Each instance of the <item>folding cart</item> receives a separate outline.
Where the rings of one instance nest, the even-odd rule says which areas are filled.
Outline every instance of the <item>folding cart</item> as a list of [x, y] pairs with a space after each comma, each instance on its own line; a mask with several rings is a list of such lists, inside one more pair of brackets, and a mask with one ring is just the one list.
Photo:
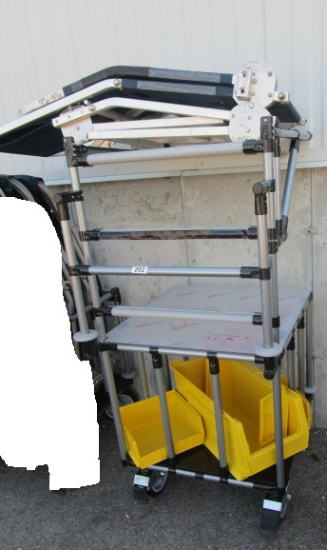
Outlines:
[[[289, 476], [292, 457], [307, 446], [311, 420], [309, 399], [314, 392], [312, 349], [312, 294], [310, 289], [279, 288], [277, 260], [279, 249], [287, 237], [289, 211], [297, 157], [301, 141], [309, 140], [311, 136], [286, 92], [276, 90], [276, 77], [271, 67], [262, 62], [251, 62], [236, 75], [137, 67], [112, 67], [76, 82], [24, 108], [19, 119], [0, 128], [0, 151], [45, 156], [65, 152], [71, 180], [71, 191], [57, 194], [56, 200], [79, 325], [74, 341], [95, 348], [100, 355], [105, 386], [110, 396], [121, 459], [124, 464], [131, 463], [139, 468], [134, 480], [135, 498], [146, 499], [149, 493], [162, 491], [168, 474], [172, 473], [266, 491], [261, 520], [262, 528], [276, 530], [285, 513], [289, 499]], [[256, 226], [230, 228], [220, 227], [197, 228], [87, 229], [78, 167], [113, 163], [237, 154], [261, 156], [264, 177], [252, 188]], [[249, 239], [258, 241], [258, 266], [216, 267], [97, 266], [93, 264], [89, 241], [112, 240]], [[165, 276], [254, 279], [255, 292], [251, 293], [244, 311], [244, 290], [220, 284], [177, 285], [146, 307], [115, 305], [105, 308], [100, 302], [96, 275]], [[111, 356], [112, 352], [132, 351], [138, 354], [143, 400], [120, 410], [113, 375]], [[81, 265], [76, 257], [72, 235], [70, 208], [75, 205], [81, 242], [86, 265]], [[158, 391], [158, 396], [149, 396], [143, 353], [151, 355]], [[88, 278], [96, 327], [90, 328], [86, 315], [81, 280]], [[288, 165], [284, 186], [280, 174], [281, 142], [288, 153]], [[107, 333], [104, 321], [105, 316], [128, 318]], [[171, 356], [184, 358], [170, 363], [174, 386], [167, 388], [167, 359]], [[287, 358], [288, 378], [281, 374], [281, 364], [284, 354]], [[252, 409], [251, 400], [258, 404]]]

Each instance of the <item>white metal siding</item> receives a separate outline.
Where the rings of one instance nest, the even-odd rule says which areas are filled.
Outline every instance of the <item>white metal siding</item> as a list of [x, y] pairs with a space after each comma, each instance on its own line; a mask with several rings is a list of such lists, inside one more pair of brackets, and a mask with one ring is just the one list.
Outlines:
[[[311, 142], [303, 146], [299, 161], [306, 166], [327, 166], [326, 111], [324, 103], [326, 84], [326, 52], [327, 4], [325, 0], [192, 0], [58, 0], [0, 0], [1, 27], [0, 40], [1, 53], [0, 60], [1, 87], [0, 92], [0, 124], [13, 120], [22, 106], [71, 82], [105, 67], [118, 64], [152, 66], [235, 73], [251, 59], [265, 60], [273, 66], [278, 77], [279, 88], [290, 92], [295, 105], [303, 117], [308, 118], [308, 126], [314, 136]], [[42, 175], [46, 180], [60, 180], [66, 176], [65, 164], [60, 160], [42, 160], [1, 155], [1, 172], [25, 172]], [[194, 162], [171, 163], [171, 171], [194, 170]], [[99, 176], [119, 174], [127, 168], [117, 167], [116, 172], [102, 169], [97, 172]], [[204, 170], [216, 167], [212, 160], [199, 163], [195, 168]], [[142, 171], [142, 166], [128, 166], [127, 173]], [[159, 172], [164, 168], [160, 163], [155, 163], [152, 170]]]

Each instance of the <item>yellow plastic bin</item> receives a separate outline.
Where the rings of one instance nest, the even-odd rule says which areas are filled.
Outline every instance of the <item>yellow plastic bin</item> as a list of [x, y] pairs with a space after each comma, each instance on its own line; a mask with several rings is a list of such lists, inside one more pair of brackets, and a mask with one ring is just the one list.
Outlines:
[[[124, 437], [127, 451], [136, 466], [146, 468], [167, 458], [167, 451], [161, 414], [159, 397], [155, 396], [123, 407], [120, 410], [124, 433]], [[174, 447], [175, 453], [178, 454], [204, 443], [204, 429], [201, 417], [178, 392], [173, 390], [166, 393]]]
[[[276, 463], [274, 436], [274, 418], [272, 382], [265, 380], [261, 371], [252, 364], [221, 360], [220, 365], [220, 376], [227, 460], [230, 472], [237, 480], [242, 480]], [[171, 361], [170, 368], [173, 373], [177, 389], [189, 403], [202, 416], [205, 432], [204, 444], [219, 459], [211, 381], [207, 359], [194, 359], [189, 361]], [[308, 447], [309, 429], [309, 420], [304, 408], [304, 397], [297, 392], [289, 390], [283, 383], [281, 389], [282, 399], [284, 456], [286, 458]]]

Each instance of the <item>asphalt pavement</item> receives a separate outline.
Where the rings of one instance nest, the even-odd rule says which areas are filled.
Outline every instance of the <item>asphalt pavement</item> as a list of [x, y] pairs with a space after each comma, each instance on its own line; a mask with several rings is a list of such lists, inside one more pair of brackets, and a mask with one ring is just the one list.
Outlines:
[[163, 492], [145, 504], [134, 501], [132, 490], [135, 469], [129, 466], [123, 467], [120, 461], [113, 422], [103, 415], [99, 418], [100, 438], [101, 480], [98, 485], [56, 493], [50, 492], [48, 488], [48, 466], [40, 466], [34, 471], [9, 467], [0, 460], [0, 550], [205, 550], [275, 550], [325, 550], [327, 543], [327, 431], [315, 428], [311, 431], [309, 448], [295, 456], [291, 470], [290, 490], [292, 497], [286, 517], [281, 523], [277, 534], [260, 529], [261, 512], [264, 495], [263, 491], [229, 486], [197, 479], [191, 479], [170, 474]]

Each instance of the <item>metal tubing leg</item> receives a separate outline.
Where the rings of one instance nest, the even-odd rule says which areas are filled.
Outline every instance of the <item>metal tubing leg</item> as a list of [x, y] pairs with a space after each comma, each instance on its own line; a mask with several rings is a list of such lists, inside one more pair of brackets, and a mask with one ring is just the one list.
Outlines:
[[306, 393], [314, 393], [315, 391], [314, 369], [313, 360], [313, 302], [312, 297], [306, 309]]
[[159, 398], [164, 431], [165, 438], [167, 449], [168, 458], [172, 460], [175, 456], [172, 433], [169, 415], [166, 393], [166, 389], [163, 369], [162, 365], [161, 356], [157, 353], [152, 353], [152, 357], [153, 365], [155, 372]]
[[[116, 390], [110, 353], [111, 352], [105, 351], [100, 354], [100, 356], [103, 378], [105, 389], [108, 391], [113, 414], [119, 448], [122, 461], [126, 460], [127, 456], [122, 424], [120, 415], [118, 398]], [[88, 278], [92, 304], [94, 308], [102, 307], [95, 275]], [[82, 201], [75, 202], [79, 227], [80, 231], [86, 231], [86, 221]], [[95, 317], [95, 324], [98, 334], [99, 342], [105, 341], [106, 332], [104, 319], [101, 317]], [[71, 182], [73, 191], [80, 191], [80, 184], [79, 175], [77, 167], [69, 167]], [[85, 261], [88, 264], [92, 263], [92, 259], [88, 241], [82, 243]]]
[[291, 144], [287, 169], [283, 193], [282, 202], [282, 211], [283, 223], [287, 223], [288, 218], [291, 199], [294, 180], [295, 171], [297, 158], [299, 150], [299, 140], [295, 140]]
[[[73, 293], [77, 316], [79, 323], [80, 332], [85, 335], [89, 332], [89, 328], [87, 319], [83, 294], [81, 282], [80, 278], [72, 276], [70, 279], [70, 285], [72, 289]], [[70, 266], [76, 265], [76, 257], [74, 249], [70, 227], [70, 220], [61, 220], [61, 226], [65, 248], [67, 254], [67, 258]]]
[[142, 395], [143, 399], [145, 399], [149, 397], [149, 392], [147, 379], [146, 372], [144, 357], [143, 353], [139, 352], [138, 351], [137, 356], [138, 360], [139, 372], [141, 384]]
[[272, 310], [273, 332], [273, 336], [274, 342], [279, 343], [280, 335], [280, 331], [279, 326], [280, 326], [279, 303], [278, 280], [277, 258], [277, 254], [275, 253], [270, 256], [271, 260], [271, 281], [272, 303]]
[[305, 394], [305, 329], [305, 324], [304, 317], [303, 315], [298, 325], [297, 333], [298, 353], [298, 387], [302, 394]]
[[281, 152], [280, 141], [277, 137], [274, 142], [274, 168], [275, 190], [275, 206], [276, 226], [277, 238], [279, 241], [282, 237], [282, 208], [281, 185], [281, 176], [280, 178], [281, 170], [281, 165], [280, 161], [281, 157]]
[[281, 386], [281, 377], [280, 368], [278, 367], [275, 374], [273, 381], [273, 392], [274, 410], [275, 432], [276, 463], [276, 467], [277, 485], [278, 489], [285, 489], [285, 475], [284, 462], [283, 439], [282, 411]]
[[275, 165], [274, 160], [274, 154], [276, 147], [273, 139], [267, 139], [265, 147], [266, 151], [263, 156], [264, 168], [264, 174], [265, 180], [274, 182], [272, 188], [268, 193], [268, 220], [267, 227], [269, 247], [269, 255], [271, 266], [271, 297], [274, 341], [279, 343], [279, 312], [278, 289], [278, 280], [277, 257], [278, 245], [277, 240], [276, 217], [276, 199], [275, 178], [274, 169]]
[[219, 368], [219, 360], [215, 357], [211, 357], [213, 358], [209, 358], [209, 366], [211, 377], [213, 397], [215, 416], [219, 457], [220, 467], [223, 469], [227, 469], [227, 464], [226, 449], [224, 432], [223, 415], [220, 381]]
[[296, 384], [295, 363], [295, 339], [293, 335], [287, 349], [287, 363], [288, 381], [288, 385], [290, 389], [295, 390], [296, 388]]
[[[271, 279], [261, 277], [260, 284], [262, 311], [263, 341], [263, 346], [270, 349], [273, 345], [272, 326], [271, 293]], [[268, 252], [267, 231], [267, 217], [265, 213], [257, 215], [258, 235], [258, 243], [259, 265], [262, 272], [267, 273], [270, 269], [270, 264]]]

